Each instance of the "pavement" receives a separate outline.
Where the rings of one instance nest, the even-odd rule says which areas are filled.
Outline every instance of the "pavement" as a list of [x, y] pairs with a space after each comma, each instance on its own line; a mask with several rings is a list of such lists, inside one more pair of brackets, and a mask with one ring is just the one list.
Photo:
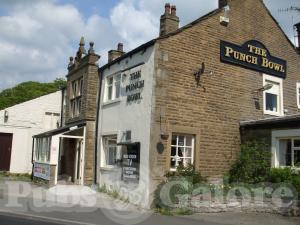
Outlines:
[[200, 225], [262, 225], [266, 224], [279, 225], [300, 225], [300, 217], [285, 217], [280, 215], [270, 214], [248, 213], [222, 213], [196, 214], [188, 216], [165, 216], [153, 213], [152, 211], [144, 209], [129, 203], [114, 199], [104, 193], [99, 193], [88, 187], [78, 186], [60, 185], [48, 190], [44, 188], [28, 186], [28, 184], [20, 183], [11, 183], [9, 187], [9, 191], [0, 188], [0, 225], [21, 224], [39, 224], [44, 225], [58, 224], [103, 225], [130, 225], [134, 224], [145, 225]]

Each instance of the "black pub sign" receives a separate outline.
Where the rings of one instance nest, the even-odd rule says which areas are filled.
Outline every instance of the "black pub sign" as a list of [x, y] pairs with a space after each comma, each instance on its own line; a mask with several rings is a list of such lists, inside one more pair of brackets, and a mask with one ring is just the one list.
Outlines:
[[237, 45], [221, 40], [220, 44], [220, 48], [221, 60], [223, 62], [237, 65], [257, 71], [261, 72], [278, 77], [282, 78], [286, 78], [287, 64], [285, 60], [272, 56], [267, 48], [260, 42], [256, 40], [252, 40], [248, 41], [241, 46]]
[[140, 173], [140, 143], [138, 142], [136, 143], [131, 143], [125, 146], [127, 147], [123, 150], [122, 157], [122, 177], [124, 181], [137, 182], [139, 181]]

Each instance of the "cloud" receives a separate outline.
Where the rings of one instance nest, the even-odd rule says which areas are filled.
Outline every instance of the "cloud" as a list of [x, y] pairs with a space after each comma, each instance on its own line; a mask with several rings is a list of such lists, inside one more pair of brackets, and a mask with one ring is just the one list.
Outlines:
[[0, 85], [0, 89], [8, 87], [27, 80], [50, 81], [58, 77], [62, 77], [67, 73], [66, 66], [68, 62], [68, 57], [75, 54], [81, 36], [85, 36], [86, 40], [94, 40], [96, 50], [105, 49], [109, 46], [111, 46], [120, 38], [116, 32], [112, 29], [110, 20], [95, 14], [85, 20], [79, 10], [72, 5], [68, 4], [58, 4], [58, 2], [53, 0], [27, 0], [23, 1], [17, 0], [12, 1], [7, 1], [0, 9], [5, 12], [0, 18], [0, 50], [0, 75], [2, 79]]
[[[164, 5], [166, 1], [158, 0], [118, 0], [112, 9], [107, 9], [108, 18], [101, 16], [97, 11], [89, 12], [84, 11], [84, 1], [77, 1], [77, 8], [72, 4], [66, 4], [64, 0], [0, 0], [0, 70], [1, 81], [0, 90], [28, 80], [49, 81], [65, 75], [67, 71], [68, 58], [76, 53], [80, 37], [84, 36], [87, 42], [91, 40], [95, 42], [95, 49], [102, 57], [100, 61], [102, 65], [107, 62], [107, 51], [116, 47], [118, 42], [123, 42], [125, 50], [128, 51], [158, 36], [160, 15], [164, 12]], [[217, 0], [167, 0], [173, 5], [177, 5], [177, 13], [180, 19], [180, 27], [217, 8]], [[264, 0], [272, 13], [286, 32], [292, 41], [294, 36], [292, 24], [300, 21], [300, 12], [280, 12], [279, 9], [295, 6], [299, 6], [299, 0]], [[94, 3], [102, 7], [104, 3]]]

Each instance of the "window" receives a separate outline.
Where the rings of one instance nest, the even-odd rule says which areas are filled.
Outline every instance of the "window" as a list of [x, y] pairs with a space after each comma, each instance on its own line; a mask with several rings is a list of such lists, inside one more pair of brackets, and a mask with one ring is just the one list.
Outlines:
[[70, 114], [71, 118], [77, 117], [80, 115], [81, 111], [81, 99], [83, 92], [83, 79], [82, 77], [72, 82], [72, 86], [70, 102]]
[[298, 139], [280, 139], [279, 142], [279, 158], [278, 156], [279, 162], [279, 166], [285, 166], [300, 167], [300, 138]]
[[117, 75], [111, 76], [106, 79], [105, 97], [106, 102], [107, 101], [110, 101], [118, 99], [120, 97], [121, 81], [121, 75], [119, 74]]
[[264, 113], [267, 114], [272, 115], [279, 116], [283, 115], [283, 105], [282, 86], [282, 80], [281, 78], [273, 77], [268, 75], [264, 75], [263, 86], [270, 85], [270, 88], [264, 91]]
[[105, 157], [105, 166], [116, 166], [121, 160], [121, 156], [120, 147], [117, 146], [117, 135], [113, 135], [109, 136], [104, 136], [103, 139], [103, 145]]
[[172, 170], [176, 170], [176, 169], [179, 165], [188, 166], [189, 164], [193, 164], [194, 150], [194, 137], [193, 135], [189, 135], [173, 134], [172, 137], [171, 148], [170, 169]]
[[51, 141], [51, 137], [45, 137], [41, 138], [37, 138], [35, 144], [36, 142], [35, 149], [36, 161], [41, 162], [48, 162], [50, 161], [50, 157]]
[[297, 103], [299, 110], [300, 108], [300, 83], [297, 83], [296, 86], [296, 93], [297, 97], [296, 95], [297, 99]]

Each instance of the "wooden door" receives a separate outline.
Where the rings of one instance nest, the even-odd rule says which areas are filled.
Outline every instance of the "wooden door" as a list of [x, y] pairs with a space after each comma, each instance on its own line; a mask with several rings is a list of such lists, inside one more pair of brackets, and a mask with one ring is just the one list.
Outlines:
[[11, 154], [12, 142], [13, 135], [12, 134], [4, 133], [0, 133], [0, 171], [9, 171], [10, 169]]

